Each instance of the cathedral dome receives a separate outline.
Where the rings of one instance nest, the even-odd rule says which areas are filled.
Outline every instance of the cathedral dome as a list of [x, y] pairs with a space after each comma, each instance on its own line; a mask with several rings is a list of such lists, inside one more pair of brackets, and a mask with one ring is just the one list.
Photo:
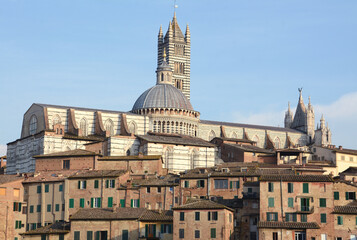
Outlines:
[[165, 108], [180, 109], [185, 110], [194, 111], [192, 106], [190, 102], [180, 90], [169, 84], [158, 84], [153, 87], [145, 91], [137, 100], [132, 108], [132, 112], [142, 109], [157, 108]]

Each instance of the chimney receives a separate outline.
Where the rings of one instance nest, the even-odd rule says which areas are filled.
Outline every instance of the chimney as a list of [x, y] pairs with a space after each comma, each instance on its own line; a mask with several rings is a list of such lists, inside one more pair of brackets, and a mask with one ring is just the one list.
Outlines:
[[339, 149], [339, 150], [343, 150], [343, 148], [340, 144]]

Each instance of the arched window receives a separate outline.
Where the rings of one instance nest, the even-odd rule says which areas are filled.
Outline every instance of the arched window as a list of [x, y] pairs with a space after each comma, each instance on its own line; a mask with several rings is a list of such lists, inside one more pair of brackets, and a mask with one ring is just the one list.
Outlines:
[[52, 123], [54, 124], [52, 125], [61, 124], [61, 119], [59, 115], [57, 113], [53, 118]]
[[87, 120], [84, 118], [82, 118], [80, 122], [80, 128], [82, 132], [82, 136], [86, 136], [88, 135], [88, 131]]
[[231, 136], [231, 138], [233, 138], [237, 139], [238, 137], [237, 138], [237, 133], [235, 132], [233, 132]]
[[129, 132], [133, 134], [136, 134], [137, 130], [137, 127], [135, 122], [131, 121], [129, 124]]
[[29, 134], [32, 135], [36, 133], [37, 131], [37, 117], [34, 115], [32, 115], [30, 120], [29, 129]]
[[161, 81], [164, 81], [164, 73], [161, 73]]
[[165, 151], [164, 155], [163, 153], [164, 159], [163, 158], [164, 163], [164, 167], [168, 169], [169, 169], [170, 165], [171, 167], [173, 156], [173, 150], [171, 148], [167, 148]]
[[216, 135], [214, 131], [212, 129], [209, 134], [208, 140], [211, 141], [214, 137], [215, 139]]
[[108, 136], [113, 136], [114, 134], [114, 124], [112, 120], [111, 119], [107, 119], [104, 125], [106, 131], [108, 131], [110, 135]]
[[155, 120], [153, 123], [153, 132], [157, 132], [157, 123]]
[[277, 136], [274, 141], [275, 147], [276, 149], [280, 149], [280, 140]]

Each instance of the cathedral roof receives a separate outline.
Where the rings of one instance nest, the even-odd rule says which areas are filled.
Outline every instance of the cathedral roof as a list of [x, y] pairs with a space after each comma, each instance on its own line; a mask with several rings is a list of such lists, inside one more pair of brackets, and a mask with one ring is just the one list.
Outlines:
[[153, 87], [147, 90], [138, 98], [133, 107], [132, 110], [133, 111], [141, 109], [156, 108], [169, 108], [189, 110], [193, 111], [194, 110], [190, 102], [184, 95], [180, 90], [169, 84], [158, 84]]

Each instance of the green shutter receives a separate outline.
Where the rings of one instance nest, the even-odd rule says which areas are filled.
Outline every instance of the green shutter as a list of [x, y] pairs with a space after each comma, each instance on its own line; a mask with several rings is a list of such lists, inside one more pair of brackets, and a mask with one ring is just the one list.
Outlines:
[[230, 181], [230, 189], [234, 188], [233, 187], [233, 183], [234, 182]]
[[113, 188], [115, 188], [115, 180], [116, 179], [112, 180], [113, 182]]
[[334, 200], [339, 200], [339, 192], [334, 192]]
[[30, 213], [33, 213], [34, 211], [34, 206], [32, 204], [30, 207]]
[[133, 208], [133, 199], [131, 199], [131, 208]]
[[[171, 233], [172, 233], [172, 224], [169, 224], [168, 227], [168, 232]], [[357, 220], [356, 219], [356, 221], [357, 221]]]
[[16, 209], [16, 202], [13, 202], [13, 211], [17, 210]]
[[100, 238], [100, 233], [101, 232], [97, 231], [96, 231], [95, 235], [96, 233], [95, 240], [99, 240]]
[[309, 193], [309, 184], [307, 183], [303, 183], [303, 193]]
[[138, 199], [138, 200], [137, 204], [138, 202], [137, 207], [140, 208], [140, 199]]
[[153, 235], [155, 239], [156, 236], [156, 224], [154, 224], [153, 227]]
[[109, 180], [106, 180], [106, 188], [110, 187], [109, 186]]
[[94, 206], [94, 198], [91, 198], [91, 208], [95, 207]]
[[237, 184], [237, 188], [240, 188], [240, 181], [238, 179]]
[[326, 223], [326, 215], [327, 214], [323, 213], [319, 216], [321, 216], [321, 223]]
[[101, 208], [101, 198], [97, 198], [98, 206], [98, 208]]
[[81, 181], [78, 181], [78, 189], [80, 189]]
[[113, 207], [113, 197], [108, 197], [108, 207], [111, 207], [109, 208]]
[[59, 185], [59, 191], [62, 192], [63, 190], [63, 184]]
[[80, 200], [80, 208], [84, 208], [85, 206], [85, 200], [86, 199], [82, 198]]
[[216, 228], [211, 228], [211, 238], [216, 238]]
[[74, 234], [74, 240], [80, 240], [80, 232], [79, 231], [75, 231]]
[[288, 198], [288, 207], [293, 208], [293, 198]]
[[100, 181], [96, 180], [94, 182], [94, 188], [99, 188], [99, 182]]
[[125, 199], [120, 199], [120, 204], [123, 209], [125, 206]]
[[338, 216], [337, 219], [338, 225], [343, 225], [343, 217], [342, 216]]
[[160, 229], [161, 227], [160, 232], [163, 233], [164, 233], [164, 224], [160, 224]]
[[93, 232], [91, 231], [87, 231], [87, 240], [93, 240]]
[[74, 199], [69, 199], [69, 208], [74, 208]]
[[326, 199], [324, 198], [320, 198], [320, 207], [326, 207]]
[[45, 192], [49, 192], [49, 185], [47, 183], [45, 186]]
[[86, 189], [86, 179], [84, 182], [84, 189]]
[[59, 203], [58, 205], [57, 203], [55, 206], [55, 211], [57, 211], [58, 212], [60, 207]]
[[189, 187], [189, 182], [187, 181], [183, 182], [186, 184], [184, 184], [186, 189], [187, 188]]
[[47, 212], [51, 212], [51, 204], [47, 204]]
[[37, 193], [41, 193], [41, 186], [37, 186]]
[[18, 204], [18, 212], [21, 212], [21, 208], [22, 204], [20, 201]]
[[347, 191], [346, 193], [345, 197], [346, 195], [346, 200], [349, 200], [349, 193]]
[[145, 236], [147, 239], [148, 235], [148, 224], [145, 224]]
[[274, 198], [268, 198], [268, 207], [274, 207]]
[[357, 216], [356, 218], [356, 226], [357, 224]]

